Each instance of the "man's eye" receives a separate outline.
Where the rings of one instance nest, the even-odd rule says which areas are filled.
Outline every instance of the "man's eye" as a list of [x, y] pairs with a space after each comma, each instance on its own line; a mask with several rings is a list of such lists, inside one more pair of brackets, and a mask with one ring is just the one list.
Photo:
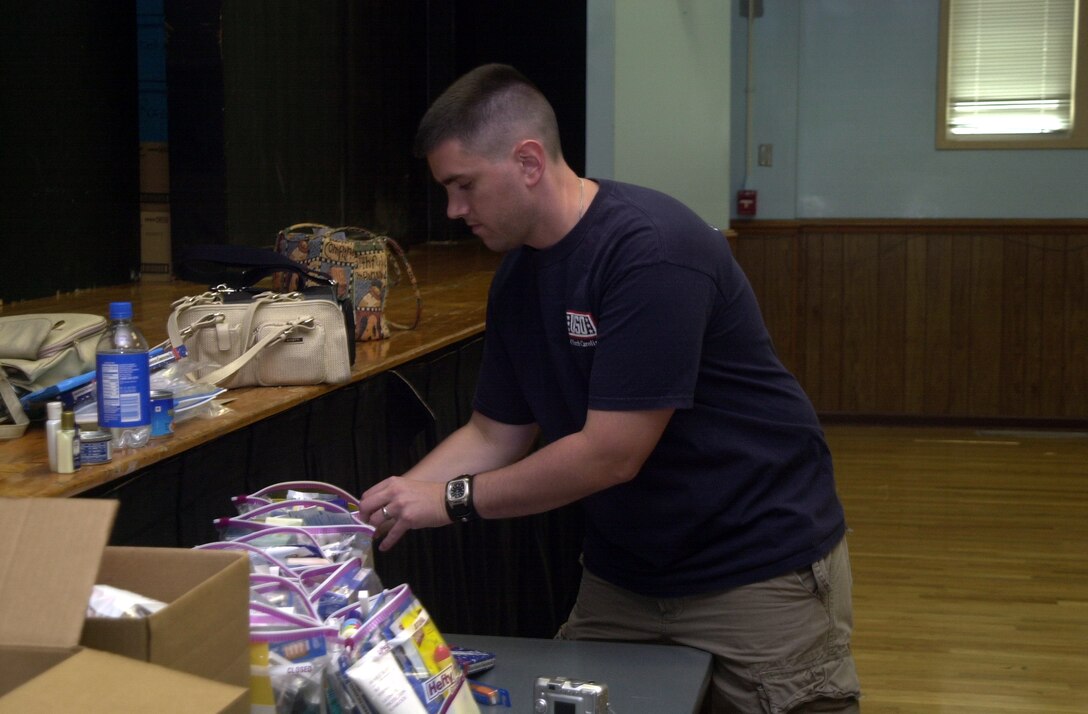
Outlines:
[[466, 182], [458, 185], [458, 188], [464, 191], [470, 190], [472, 188], [473, 184], [472, 182]]

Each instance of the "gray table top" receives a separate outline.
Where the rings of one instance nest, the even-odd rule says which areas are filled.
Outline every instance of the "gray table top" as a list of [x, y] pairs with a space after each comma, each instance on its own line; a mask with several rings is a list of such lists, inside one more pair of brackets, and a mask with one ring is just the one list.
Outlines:
[[490, 686], [504, 688], [510, 693], [511, 708], [481, 706], [481, 712], [533, 713], [533, 685], [538, 676], [559, 676], [574, 679], [590, 680], [608, 685], [610, 705], [614, 714], [685, 714], [698, 712], [710, 680], [711, 658], [706, 652], [686, 647], [647, 644], [519, 638], [472, 635], [445, 634], [444, 638], [452, 645], [491, 652], [496, 655], [496, 664], [491, 670], [475, 675], [474, 679]]

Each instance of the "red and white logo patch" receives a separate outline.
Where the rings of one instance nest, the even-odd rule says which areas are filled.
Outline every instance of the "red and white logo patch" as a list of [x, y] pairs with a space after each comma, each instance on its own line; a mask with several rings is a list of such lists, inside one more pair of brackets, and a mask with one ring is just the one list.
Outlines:
[[566, 315], [568, 334], [571, 340], [586, 341], [596, 341], [598, 334], [597, 328], [592, 314], [573, 311], [568, 311]]

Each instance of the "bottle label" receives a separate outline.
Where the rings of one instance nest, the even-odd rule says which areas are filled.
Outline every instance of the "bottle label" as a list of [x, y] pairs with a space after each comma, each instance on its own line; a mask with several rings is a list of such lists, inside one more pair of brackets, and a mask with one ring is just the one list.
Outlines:
[[128, 354], [99, 354], [96, 358], [96, 369], [99, 424], [100, 428], [113, 428], [145, 425], [150, 422], [150, 387], [148, 354], [144, 352]]

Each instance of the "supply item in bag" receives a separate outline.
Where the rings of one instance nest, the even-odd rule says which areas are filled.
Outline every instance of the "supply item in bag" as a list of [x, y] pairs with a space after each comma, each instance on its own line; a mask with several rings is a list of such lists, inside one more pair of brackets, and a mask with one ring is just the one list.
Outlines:
[[249, 508], [237, 518], [241, 519], [286, 526], [307, 526], [359, 524], [361, 521], [344, 507], [328, 501], [301, 499], [300, 500], [259, 504]]
[[51, 401], [47, 403], [46, 412], [47, 416], [45, 424], [46, 445], [50, 471], [57, 472], [57, 467], [56, 435], [59, 428], [63, 409], [63, 404], [59, 401]]
[[60, 425], [56, 435], [57, 465], [56, 472], [63, 474], [70, 474], [81, 469], [81, 451], [79, 430], [76, 424], [74, 412], [65, 409], [62, 413]]
[[[316, 609], [318, 617], [323, 621], [347, 607], [366, 600], [375, 589], [380, 589], [380, 583], [373, 569], [365, 566], [360, 558], [354, 557], [339, 565], [313, 588], [308, 590], [310, 600]], [[305, 572], [300, 577], [305, 577]]]

